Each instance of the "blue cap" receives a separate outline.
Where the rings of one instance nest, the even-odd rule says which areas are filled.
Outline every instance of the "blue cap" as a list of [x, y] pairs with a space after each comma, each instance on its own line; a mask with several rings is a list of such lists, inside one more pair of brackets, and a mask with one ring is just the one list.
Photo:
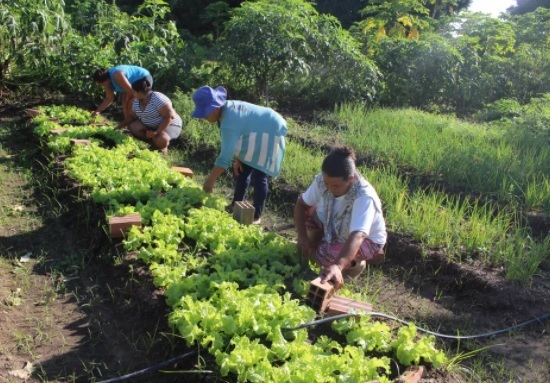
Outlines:
[[204, 118], [208, 117], [213, 110], [222, 106], [225, 104], [227, 97], [227, 93], [225, 89], [220, 86], [214, 89], [209, 86], [205, 85], [195, 91], [192, 97], [193, 101], [195, 104], [195, 109], [191, 116], [197, 118]]

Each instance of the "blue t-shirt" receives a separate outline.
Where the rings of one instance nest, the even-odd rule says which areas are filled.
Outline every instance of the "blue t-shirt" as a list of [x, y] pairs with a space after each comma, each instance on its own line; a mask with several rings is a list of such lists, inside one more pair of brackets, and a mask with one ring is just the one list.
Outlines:
[[118, 71], [122, 71], [129, 82], [131, 84], [140, 79], [149, 76], [151, 76], [150, 72], [146, 69], [142, 68], [138, 66], [124, 65], [120, 65], [115, 67], [108, 70], [109, 75], [111, 83], [111, 88], [116, 92], [124, 92], [124, 90], [114, 81], [113, 77], [114, 73]]
[[287, 132], [286, 120], [272, 109], [240, 101], [229, 101], [221, 108], [221, 122], [220, 126], [221, 140], [221, 152], [214, 164], [225, 169], [229, 167], [235, 155], [240, 161], [273, 177], [277, 176], [280, 172], [285, 152], [285, 136]]

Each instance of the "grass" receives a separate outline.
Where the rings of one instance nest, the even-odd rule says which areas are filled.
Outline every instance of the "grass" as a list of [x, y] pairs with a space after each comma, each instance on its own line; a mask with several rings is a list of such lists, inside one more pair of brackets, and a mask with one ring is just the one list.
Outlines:
[[338, 135], [341, 141], [354, 147], [359, 153], [367, 154], [376, 161], [381, 161], [392, 166], [403, 167], [442, 178], [452, 186], [458, 186], [471, 192], [488, 194], [509, 203], [516, 199], [529, 209], [543, 209], [550, 213], [550, 165], [550, 150], [546, 144], [545, 138], [533, 133], [525, 127], [519, 130], [517, 126], [499, 125], [486, 125], [467, 123], [451, 117], [437, 116], [410, 109], [399, 110], [385, 109], [368, 110], [356, 105], [343, 105], [335, 110], [336, 120], [348, 128]]

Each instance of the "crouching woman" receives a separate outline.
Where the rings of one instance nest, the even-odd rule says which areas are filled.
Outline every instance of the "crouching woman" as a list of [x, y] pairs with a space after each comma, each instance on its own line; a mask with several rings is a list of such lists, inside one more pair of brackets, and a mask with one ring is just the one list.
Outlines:
[[135, 98], [132, 107], [132, 113], [117, 125], [117, 130], [127, 126], [133, 136], [143, 141], [147, 142], [162, 152], [166, 153], [171, 140], [176, 139], [180, 134], [182, 130], [182, 121], [179, 115], [174, 111], [171, 101], [166, 95], [152, 90], [151, 84], [148, 78], [143, 78], [132, 84]]
[[322, 266], [320, 277], [322, 281], [331, 281], [336, 288], [340, 288], [344, 282], [356, 279], [368, 264], [376, 264], [382, 261], [384, 256], [383, 248], [386, 242], [387, 234], [380, 200], [373, 186], [359, 174], [355, 167], [355, 151], [349, 147], [335, 147], [322, 162], [322, 171], [308, 188], [298, 199], [294, 207], [294, 221], [298, 236], [297, 243], [298, 249], [306, 259], [315, 261]]

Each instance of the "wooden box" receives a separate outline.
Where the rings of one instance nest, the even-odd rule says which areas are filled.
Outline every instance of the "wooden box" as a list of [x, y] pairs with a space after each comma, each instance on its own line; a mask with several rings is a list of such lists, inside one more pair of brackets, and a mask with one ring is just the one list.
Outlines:
[[192, 178], [193, 178], [194, 173], [193, 172], [190, 168], [185, 167], [181, 167], [173, 166], [171, 169], [178, 172], [187, 177]]
[[118, 216], [114, 216], [109, 218], [109, 222], [110, 238], [120, 238], [124, 237], [126, 232], [130, 229], [131, 226], [136, 226], [141, 227], [142, 225], [141, 218], [140, 214], [130, 214], [132, 215]]
[[252, 224], [254, 220], [254, 213], [255, 209], [249, 202], [243, 201], [236, 201], [234, 205], [233, 212], [233, 218], [240, 223], [246, 225]]

